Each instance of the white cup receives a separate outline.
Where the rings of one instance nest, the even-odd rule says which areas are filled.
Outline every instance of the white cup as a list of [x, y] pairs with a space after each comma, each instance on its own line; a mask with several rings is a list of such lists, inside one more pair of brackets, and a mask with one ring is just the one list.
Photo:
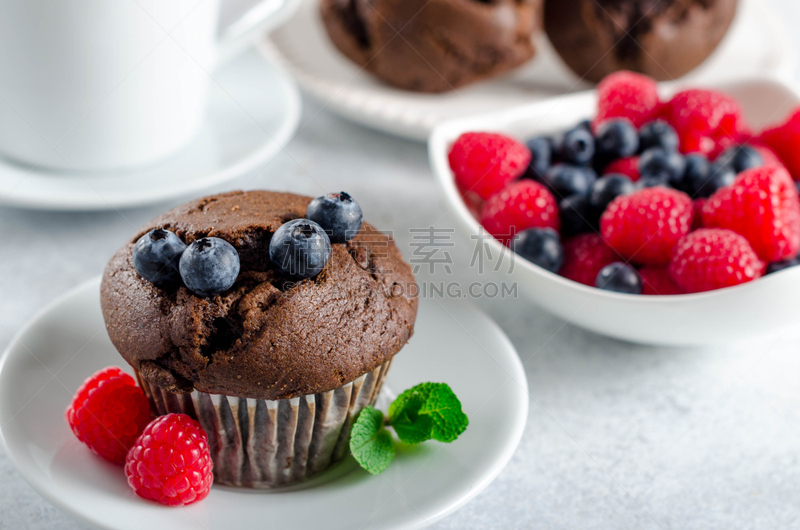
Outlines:
[[290, 0], [264, 0], [248, 10], [241, 18], [219, 30], [220, 0], [0, 0], [0, 155], [25, 165], [68, 171], [112, 169], [153, 163], [185, 146], [202, 125], [213, 68], [244, 48], [254, 36], [278, 23]]

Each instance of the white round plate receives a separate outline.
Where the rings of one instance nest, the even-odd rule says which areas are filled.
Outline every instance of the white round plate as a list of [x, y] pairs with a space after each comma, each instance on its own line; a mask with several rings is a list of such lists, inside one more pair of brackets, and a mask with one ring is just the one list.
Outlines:
[[209, 90], [210, 101], [204, 126], [194, 139], [180, 151], [157, 165], [118, 172], [97, 172], [69, 173], [27, 168], [0, 159], [0, 205], [53, 210], [100, 210], [138, 206], [191, 194], [241, 175], [257, 167], [264, 166], [288, 143], [297, 128], [301, 109], [300, 96], [294, 81], [283, 69], [267, 61], [255, 51], [251, 50], [236, 58], [212, 74]]
[[[343, 56], [329, 41], [318, 12], [318, 0], [306, 0], [295, 16], [259, 45], [264, 54], [277, 59], [289, 69], [307, 95], [343, 117], [372, 128], [423, 142], [435, 126], [446, 120], [517, 106], [562, 93], [589, 88], [589, 84], [581, 81], [567, 69], [544, 36], [537, 40], [538, 56], [527, 65], [508, 75], [443, 94], [424, 94], [395, 89], [381, 83]], [[699, 67], [681, 80], [689, 83], [716, 84], [741, 78], [762, 77], [788, 79], [794, 68], [794, 51], [784, 27], [769, 11], [764, 2], [757, 0], [740, 0], [740, 7], [731, 29], [714, 54]]]
[[20, 333], [0, 360], [0, 441], [26, 480], [49, 502], [91, 525], [102, 528], [153, 530], [257, 528], [292, 529], [379, 529], [424, 527], [452, 512], [483, 490], [508, 462], [519, 442], [527, 419], [528, 393], [524, 370], [511, 343], [493, 321], [473, 307], [430, 300], [422, 302], [414, 337], [396, 358], [386, 382], [396, 392], [424, 381], [445, 381], [454, 389], [471, 421], [467, 431], [453, 444], [428, 443], [400, 451], [390, 468], [378, 477], [361, 470], [350, 457], [305, 488], [277, 493], [214, 487], [206, 500], [185, 508], [168, 508], [137, 498], [127, 485], [122, 468], [101, 460], [75, 439], [62, 416], [80, 382], [95, 371], [108, 365], [126, 366], [106, 335], [99, 302], [99, 278], [75, 289], [49, 306]]

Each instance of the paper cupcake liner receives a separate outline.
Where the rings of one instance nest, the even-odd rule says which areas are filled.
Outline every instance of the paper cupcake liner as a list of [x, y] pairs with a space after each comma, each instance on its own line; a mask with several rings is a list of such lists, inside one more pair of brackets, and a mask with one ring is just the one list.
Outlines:
[[391, 361], [387, 361], [372, 371], [334, 390], [290, 399], [271, 400], [241, 398], [195, 391], [183, 394], [172, 393], [150, 384], [137, 372], [137, 378], [157, 414], [183, 413], [197, 419], [207, 434], [214, 466], [215, 484], [258, 488], [272, 488], [296, 484], [324, 470], [348, 454], [349, 434], [353, 419], [364, 407], [375, 403]]

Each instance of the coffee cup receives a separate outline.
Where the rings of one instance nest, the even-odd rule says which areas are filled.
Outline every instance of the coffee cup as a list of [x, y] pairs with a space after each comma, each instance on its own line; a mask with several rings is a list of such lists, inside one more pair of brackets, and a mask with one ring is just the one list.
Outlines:
[[219, 25], [222, 0], [3, 0], [0, 21], [0, 156], [29, 167], [74, 172], [125, 168], [152, 164], [175, 152], [189, 142], [202, 125], [214, 69], [246, 47], [255, 37], [281, 22], [294, 0], [262, 0], [222, 29]]

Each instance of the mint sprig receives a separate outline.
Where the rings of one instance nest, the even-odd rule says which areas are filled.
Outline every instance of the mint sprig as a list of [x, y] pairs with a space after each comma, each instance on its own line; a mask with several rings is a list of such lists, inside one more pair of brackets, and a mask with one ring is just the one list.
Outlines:
[[427, 382], [417, 385], [399, 395], [389, 407], [388, 416], [385, 422], [382, 412], [372, 407], [365, 407], [358, 416], [351, 429], [350, 450], [357, 462], [370, 473], [376, 475], [384, 471], [395, 457], [394, 439], [384, 425], [392, 427], [401, 441], [410, 444], [416, 444], [432, 439], [447, 443], [454, 441], [467, 428], [469, 421], [467, 415], [462, 411], [460, 401], [447, 384]]
[[360, 412], [356, 421], [352, 427], [349, 445], [352, 455], [361, 466], [371, 474], [376, 475], [384, 471], [392, 461], [395, 455], [394, 443], [390, 433], [383, 426], [384, 417], [382, 412], [368, 405]]

